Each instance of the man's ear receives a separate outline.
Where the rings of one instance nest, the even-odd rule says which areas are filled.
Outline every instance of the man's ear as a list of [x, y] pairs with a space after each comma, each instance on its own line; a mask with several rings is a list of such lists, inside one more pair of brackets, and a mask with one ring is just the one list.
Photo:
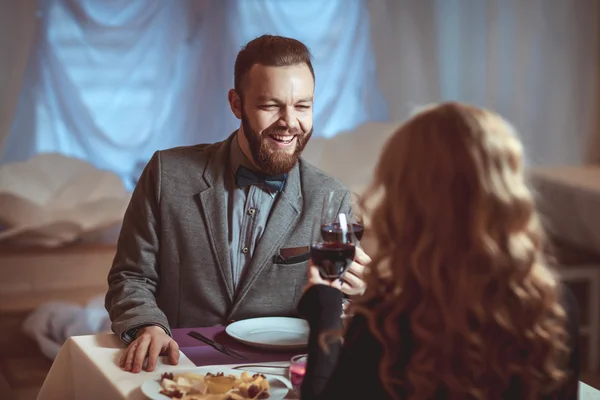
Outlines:
[[241, 119], [242, 117], [242, 104], [241, 99], [239, 95], [235, 90], [236, 89], [230, 89], [228, 93], [228, 99], [230, 106], [231, 109], [236, 118]]

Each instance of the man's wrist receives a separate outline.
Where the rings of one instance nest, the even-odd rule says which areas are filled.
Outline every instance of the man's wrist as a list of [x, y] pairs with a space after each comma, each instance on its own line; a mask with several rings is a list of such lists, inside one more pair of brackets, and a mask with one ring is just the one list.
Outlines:
[[136, 339], [138, 334], [139, 334], [142, 329], [150, 327], [156, 327], [161, 329], [168, 335], [170, 334], [169, 333], [165, 328], [160, 325], [154, 324], [145, 324], [137, 326], [136, 326], [126, 331], [124, 335], [125, 339], [126, 342], [130, 342]]
[[137, 337], [138, 332], [144, 328], [153, 325], [143, 325], [130, 329], [130, 331], [128, 331], [129, 336], [133, 338], [134, 339], [138, 338]]
[[131, 341], [135, 339], [136, 339], [137, 334], [141, 329], [151, 325], [140, 325], [142, 326], [138, 326], [131, 328], [125, 332], [125, 336]]

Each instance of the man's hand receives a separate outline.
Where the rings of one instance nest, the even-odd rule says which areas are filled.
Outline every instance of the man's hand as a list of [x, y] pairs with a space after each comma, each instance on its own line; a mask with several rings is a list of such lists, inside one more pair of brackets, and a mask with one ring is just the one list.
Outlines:
[[136, 339], [130, 343], [125, 354], [123, 354], [120, 360], [120, 365], [123, 370], [138, 374], [142, 369], [144, 362], [147, 356], [148, 360], [145, 370], [149, 372], [154, 370], [158, 358], [161, 353], [167, 352], [169, 362], [173, 365], [177, 365], [180, 356], [178, 344], [159, 326], [148, 326], [139, 330], [136, 335]]
[[363, 279], [365, 268], [371, 261], [371, 259], [361, 248], [356, 247], [355, 259], [341, 279], [342, 280], [337, 279], [333, 281], [327, 280], [322, 278], [317, 267], [313, 264], [312, 259], [309, 263], [309, 277], [307, 286], [305, 290], [314, 285], [321, 284], [337, 288], [347, 295], [359, 295], [364, 293], [366, 286]]

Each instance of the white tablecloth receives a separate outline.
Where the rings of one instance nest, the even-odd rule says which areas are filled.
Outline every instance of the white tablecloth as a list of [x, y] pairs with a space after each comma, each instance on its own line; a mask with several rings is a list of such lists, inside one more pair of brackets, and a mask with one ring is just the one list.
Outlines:
[[[74, 337], [66, 342], [54, 362], [38, 395], [38, 400], [58, 400], [81, 399], [90, 400], [145, 399], [140, 387], [144, 382], [150, 379], [158, 379], [161, 373], [184, 369], [195, 368], [194, 364], [181, 352], [179, 366], [173, 366], [169, 364], [161, 357], [154, 372], [149, 373], [144, 371], [138, 374], [132, 374], [121, 370], [117, 364], [124, 347], [114, 334], [100, 334], [95, 335]], [[600, 400], [600, 391], [596, 390], [585, 384], [580, 383], [580, 399], [587, 400]], [[268, 363], [274, 365], [283, 363]]]
[[[138, 374], [122, 371], [118, 365], [118, 361], [123, 351], [124, 347], [114, 334], [100, 334], [95, 335], [71, 337], [62, 347], [50, 370], [38, 395], [38, 400], [59, 400], [78, 399], [93, 400], [120, 399], [139, 400], [146, 399], [140, 388], [145, 381], [152, 379], [158, 379], [162, 373], [186, 369], [195, 368], [194, 364], [181, 352], [178, 366], [169, 365], [165, 357], [160, 357], [154, 372], [143, 371]], [[282, 365], [290, 363], [263, 363], [270, 365]], [[297, 398], [291, 392], [289, 399]]]

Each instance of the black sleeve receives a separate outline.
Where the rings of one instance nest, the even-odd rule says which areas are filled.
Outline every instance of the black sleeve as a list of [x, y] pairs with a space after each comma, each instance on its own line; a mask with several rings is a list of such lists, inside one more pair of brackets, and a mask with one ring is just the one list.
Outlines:
[[300, 300], [299, 313], [307, 319], [311, 329], [309, 340], [307, 368], [301, 391], [301, 399], [306, 400], [313, 400], [343, 398], [363, 398], [368, 399], [385, 398], [378, 376], [379, 361], [381, 357], [381, 347], [378, 341], [370, 334], [365, 317], [358, 315], [354, 317], [344, 337], [343, 348], [340, 342], [330, 342], [326, 352], [319, 344], [319, 335], [324, 332], [341, 328], [340, 314], [342, 296], [339, 290], [322, 285], [316, 285], [308, 290]]
[[565, 400], [577, 400], [579, 396], [580, 362], [579, 329], [579, 312], [576, 299], [567, 285], [562, 285], [562, 304], [566, 314], [567, 322], [566, 326], [570, 341], [570, 353], [567, 368], [568, 378], [564, 385], [556, 392], [551, 395], [545, 397], [544, 400], [556, 399]]
[[298, 308], [299, 314], [308, 321], [310, 329], [307, 367], [303, 384], [302, 392], [313, 398], [319, 394], [334, 370], [341, 345], [339, 340], [329, 340], [326, 351], [319, 345], [319, 338], [322, 333], [341, 331], [342, 293], [337, 289], [323, 285], [315, 285], [307, 290], [300, 300]]

